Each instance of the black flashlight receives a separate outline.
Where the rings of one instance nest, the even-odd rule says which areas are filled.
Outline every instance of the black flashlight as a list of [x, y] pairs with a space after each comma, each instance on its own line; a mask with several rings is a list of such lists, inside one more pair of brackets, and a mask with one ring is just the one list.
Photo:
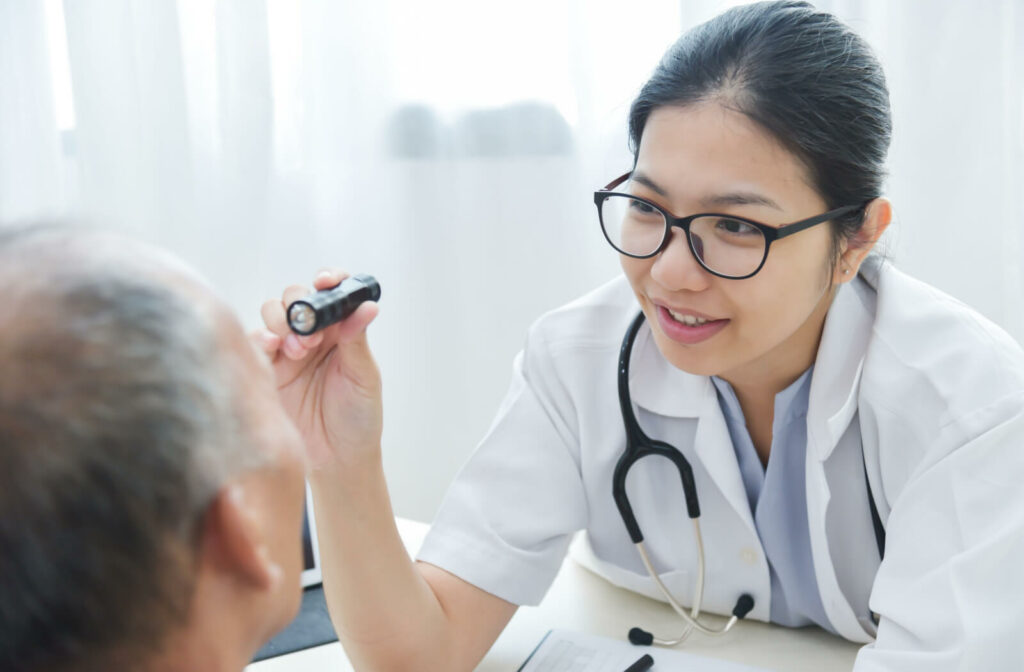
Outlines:
[[380, 285], [372, 275], [361, 274], [349, 277], [333, 288], [318, 291], [289, 305], [287, 312], [287, 320], [292, 331], [300, 335], [309, 335], [343, 320], [353, 313], [359, 305], [366, 301], [378, 301], [381, 295]]

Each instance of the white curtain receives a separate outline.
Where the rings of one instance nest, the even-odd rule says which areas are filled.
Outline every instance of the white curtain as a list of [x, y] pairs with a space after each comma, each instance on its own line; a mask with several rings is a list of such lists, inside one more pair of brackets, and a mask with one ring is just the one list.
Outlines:
[[[256, 326], [261, 301], [327, 264], [375, 274], [383, 285], [382, 314], [370, 332], [386, 384], [385, 464], [398, 514], [429, 521], [449, 481], [487, 428], [508, 382], [510, 364], [531, 320], [618, 273], [617, 260], [600, 235], [589, 193], [629, 167], [625, 121], [629, 103], [668, 45], [685, 29], [736, 3], [719, 1], [521, 0], [517, 3], [307, 0], [0, 0], [0, 220], [61, 216], [121, 230], [172, 249], [209, 276], [248, 327]], [[1024, 135], [1024, 4], [1018, 0], [936, 1], [835, 0], [818, 4], [845, 19], [876, 47], [888, 71], [896, 124], [889, 189], [898, 213], [889, 255], [907, 270], [974, 306], [1022, 340]]]

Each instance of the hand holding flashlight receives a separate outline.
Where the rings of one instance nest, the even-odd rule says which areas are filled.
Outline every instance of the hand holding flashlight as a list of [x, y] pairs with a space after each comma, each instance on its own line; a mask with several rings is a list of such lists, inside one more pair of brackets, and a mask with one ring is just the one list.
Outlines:
[[318, 273], [312, 283], [314, 290], [296, 285], [286, 288], [280, 297], [267, 300], [260, 309], [266, 327], [253, 331], [252, 340], [266, 354], [272, 366], [279, 396], [284, 408], [303, 437], [306, 448], [307, 468], [313, 471], [328, 469], [339, 460], [347, 462], [379, 457], [382, 419], [380, 374], [369, 347], [366, 330], [378, 312], [379, 286], [371, 276], [348, 277], [342, 270], [325, 270]]
[[292, 302], [287, 309], [287, 319], [290, 329], [297, 334], [307, 336], [343, 320], [353, 313], [358, 306], [366, 301], [378, 301], [381, 295], [380, 285], [373, 276], [362, 274], [349, 277], [333, 288], [318, 291], [300, 300]]

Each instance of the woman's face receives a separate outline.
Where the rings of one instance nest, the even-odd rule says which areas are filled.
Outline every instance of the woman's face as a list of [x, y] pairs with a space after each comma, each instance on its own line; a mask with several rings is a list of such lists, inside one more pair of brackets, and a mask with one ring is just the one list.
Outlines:
[[[709, 274], [693, 257], [682, 230], [674, 227], [671, 240], [661, 253], [645, 260], [621, 256], [622, 266], [648, 320], [660, 351], [674, 366], [697, 375], [719, 375], [733, 384], [786, 386], [814, 361], [823, 322], [832, 296], [831, 282], [844, 279], [831, 263], [831, 228], [827, 222], [774, 242], [762, 269], [753, 277], [736, 281]], [[738, 215], [775, 227], [823, 213], [828, 207], [811, 185], [804, 164], [745, 116], [714, 103], [656, 108], [644, 128], [633, 177], [619, 189], [650, 200], [678, 217], [709, 212]], [[694, 319], [707, 322], [693, 326]]]

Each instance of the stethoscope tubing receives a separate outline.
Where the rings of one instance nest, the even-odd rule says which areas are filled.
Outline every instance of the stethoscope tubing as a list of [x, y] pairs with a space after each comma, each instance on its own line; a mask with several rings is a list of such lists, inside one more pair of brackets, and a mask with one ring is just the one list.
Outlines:
[[[695, 630], [707, 635], [716, 636], [727, 632], [753, 607], [753, 599], [748, 595], [742, 595], [732, 615], [722, 628], [711, 628], [699, 620], [703, 598], [705, 578], [705, 555], [700, 523], [700, 508], [692, 466], [682, 453], [667, 443], [651, 439], [641, 429], [634, 413], [629, 388], [629, 363], [633, 345], [645, 318], [642, 310], [634, 319], [627, 330], [620, 349], [618, 365], [618, 387], [619, 399], [626, 435], [626, 448], [616, 464], [613, 474], [613, 497], [630, 537], [637, 549], [647, 571], [671, 607], [686, 623], [684, 630], [676, 639], [651, 638], [652, 642], [660, 645], [673, 646], [683, 641]], [[661, 580], [651, 561], [643, 542], [643, 534], [633, 512], [626, 490], [626, 478], [633, 465], [641, 459], [653, 455], [663, 456], [673, 462], [680, 474], [687, 511], [693, 523], [698, 555], [698, 573], [695, 585], [693, 605], [688, 612], [674, 597]]]

